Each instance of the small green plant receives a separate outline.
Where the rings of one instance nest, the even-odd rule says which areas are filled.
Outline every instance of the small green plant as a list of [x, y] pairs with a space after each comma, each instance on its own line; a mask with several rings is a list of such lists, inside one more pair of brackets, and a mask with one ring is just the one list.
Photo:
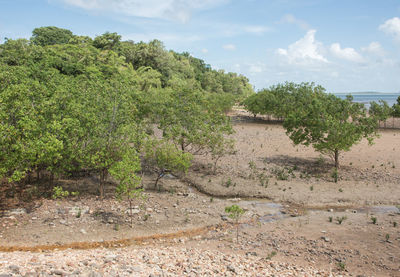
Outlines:
[[319, 166], [323, 166], [325, 163], [325, 158], [320, 154], [318, 159], [317, 162], [318, 167]]
[[143, 221], [147, 221], [149, 219], [150, 215], [151, 214], [144, 214], [143, 219]]
[[77, 215], [76, 213], [76, 218], [80, 218], [81, 217], [81, 213], [82, 213], [81, 209], [79, 209]]
[[343, 189], [341, 188], [340, 187], [338, 191], [340, 192], [343, 192]]
[[268, 187], [269, 179], [264, 173], [262, 173], [258, 175], [259, 181], [260, 181], [260, 185], [264, 187]]
[[71, 194], [69, 195], [74, 196], [79, 196], [79, 192], [78, 191], [74, 191], [69, 193]]
[[62, 199], [69, 196], [70, 195], [69, 191], [63, 190], [64, 189], [60, 186], [56, 186], [53, 188], [53, 192], [52, 197], [54, 199]]
[[393, 227], [396, 228], [398, 224], [396, 223], [398, 222], [393, 222]]
[[329, 216], [329, 222], [333, 222], [333, 216]]
[[115, 231], [119, 231], [120, 229], [120, 225], [116, 223], [115, 225], [114, 223], [114, 229]]
[[372, 166], [373, 170], [375, 167], [373, 164]]
[[337, 168], [334, 168], [332, 172], [331, 176], [334, 180], [335, 183], [339, 182], [338, 181], [338, 172]]
[[229, 177], [226, 183], [226, 187], [228, 188], [232, 185], [232, 181], [230, 177]]
[[111, 167], [110, 172], [115, 179], [119, 181], [119, 183], [116, 188], [116, 197], [119, 201], [126, 200], [129, 206], [128, 210], [128, 214], [130, 218], [130, 227], [133, 228], [133, 221], [134, 215], [133, 210], [133, 203], [135, 199], [140, 199], [144, 200], [146, 198], [140, 185], [141, 183], [141, 178], [136, 173], [140, 171], [140, 161], [138, 157], [134, 151], [127, 151], [124, 156], [123, 159]]
[[243, 209], [237, 205], [231, 205], [233, 206], [229, 206], [225, 207], [225, 212], [228, 213], [228, 216], [235, 221], [236, 227], [237, 242], [239, 242], [239, 220], [244, 213], [245, 213], [244, 209]]
[[387, 234], [385, 236], [385, 241], [388, 242], [389, 242], [390, 236], [391, 235]]
[[214, 200], [214, 198], [212, 196], [210, 199], [211, 204]]
[[375, 225], [377, 224], [377, 218], [373, 216], [371, 218], [372, 223]]
[[276, 178], [279, 180], [288, 180], [289, 176], [289, 174], [284, 170], [286, 169], [282, 169], [276, 168], [272, 170], [272, 173], [275, 174]]
[[314, 189], [313, 185], [311, 186], [310, 187], [310, 191], [313, 191]]
[[337, 265], [339, 270], [344, 271], [346, 268], [346, 264], [342, 262], [338, 262]]
[[338, 224], [342, 224], [345, 219], [346, 221], [347, 217], [345, 216], [341, 216], [343, 217], [337, 217], [336, 220]]
[[266, 258], [266, 260], [270, 260], [278, 253], [276, 251], [272, 251]]

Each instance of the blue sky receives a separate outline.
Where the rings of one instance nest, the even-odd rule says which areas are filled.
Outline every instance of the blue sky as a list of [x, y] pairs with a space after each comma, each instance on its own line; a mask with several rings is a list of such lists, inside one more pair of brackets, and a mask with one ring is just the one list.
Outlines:
[[0, 42], [4, 42], [4, 38], [29, 38], [34, 27], [53, 26], [70, 29], [74, 34], [96, 36], [108, 31], [121, 34], [124, 40], [145, 41], [156, 39], [163, 41], [166, 48], [181, 52], [186, 51], [210, 64], [213, 68], [240, 73], [247, 76], [257, 90], [285, 81], [304, 82], [315, 82], [322, 85], [330, 92], [376, 91], [387, 92], [400, 92], [400, 1], [396, 0], [208, 0], [6, 0], [0, 0]]

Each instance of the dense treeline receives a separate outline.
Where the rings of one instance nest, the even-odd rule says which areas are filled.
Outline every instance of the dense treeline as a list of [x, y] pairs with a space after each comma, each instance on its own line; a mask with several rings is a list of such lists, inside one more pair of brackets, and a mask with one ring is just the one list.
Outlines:
[[372, 111], [368, 116], [367, 111], [363, 104], [352, 102], [353, 98], [349, 96], [345, 99], [341, 99], [332, 94], [328, 94], [323, 87], [308, 83], [295, 84], [293, 83], [286, 83], [270, 87], [252, 95], [243, 101], [243, 104], [248, 111], [255, 115], [259, 114], [268, 115], [283, 119], [283, 125], [289, 138], [296, 144], [311, 145], [318, 151], [324, 154], [330, 155], [335, 160], [335, 170], [333, 174], [337, 182], [337, 170], [339, 166], [339, 156], [342, 151], [348, 151], [352, 145], [360, 141], [365, 137], [371, 144], [373, 139], [377, 135], [376, 131], [378, 120], [385, 120], [390, 113], [389, 106], [383, 102], [379, 104], [375, 103], [371, 104]]
[[[234, 103], [253, 93], [252, 87], [244, 76], [214, 70], [202, 60], [193, 57], [187, 53], [178, 53], [166, 50], [160, 41], [142, 42], [123, 41], [117, 33], [106, 33], [93, 39], [86, 36], [76, 36], [71, 31], [54, 27], [42, 27], [34, 30], [31, 39], [6, 40], [0, 47], [0, 176], [12, 182], [22, 182], [30, 175], [45, 172], [53, 178], [83, 170], [88, 170], [100, 174], [102, 184], [110, 173], [126, 186], [137, 186], [138, 179], [134, 176], [143, 166], [155, 168], [161, 173], [170, 170], [185, 171], [189, 167], [192, 154], [209, 153], [216, 158], [228, 151], [231, 142], [224, 136], [233, 132], [230, 123], [224, 113]], [[156, 125], [163, 133], [163, 138], [157, 138], [151, 134]]]

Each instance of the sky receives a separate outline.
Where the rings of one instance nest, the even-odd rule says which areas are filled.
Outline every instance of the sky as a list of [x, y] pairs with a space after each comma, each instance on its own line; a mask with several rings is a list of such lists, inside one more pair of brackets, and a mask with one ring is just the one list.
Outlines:
[[166, 48], [179, 52], [188, 52], [195, 57], [200, 58], [215, 69], [221, 69], [245, 75], [256, 90], [287, 81], [296, 82], [314, 82], [325, 87], [327, 91], [335, 93], [344, 92], [375, 91], [396, 93], [400, 91], [400, 0], [182, 0], [0, 0], [0, 44], [7, 38], [30, 38], [33, 28], [45, 26], [55, 26], [71, 30], [74, 34], [94, 37], [108, 31], [120, 34], [123, 40], [143, 41], [147, 42], [153, 39], [162, 40]]

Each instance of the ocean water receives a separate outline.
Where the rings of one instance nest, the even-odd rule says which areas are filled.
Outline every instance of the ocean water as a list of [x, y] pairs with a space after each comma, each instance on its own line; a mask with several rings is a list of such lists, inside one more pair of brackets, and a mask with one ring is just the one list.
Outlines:
[[333, 93], [338, 97], [344, 99], [346, 98], [346, 95], [351, 94], [353, 97], [353, 102], [357, 102], [365, 104], [367, 108], [368, 107], [370, 102], [374, 101], [378, 103], [379, 100], [383, 100], [387, 102], [390, 107], [397, 102], [397, 99], [400, 95], [400, 93]]

